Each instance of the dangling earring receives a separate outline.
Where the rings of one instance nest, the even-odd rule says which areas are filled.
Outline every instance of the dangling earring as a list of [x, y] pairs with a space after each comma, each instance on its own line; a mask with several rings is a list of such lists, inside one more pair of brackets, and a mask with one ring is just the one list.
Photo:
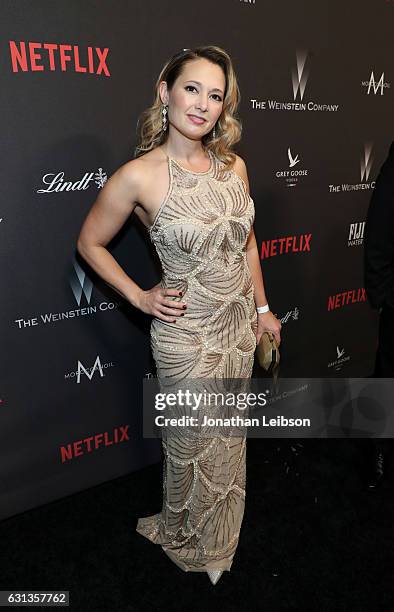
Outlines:
[[212, 134], [214, 140], [216, 137], [216, 124], [213, 129], [213, 133]]
[[162, 130], [163, 132], [166, 131], [167, 127], [167, 113], [168, 105], [164, 104], [162, 106]]

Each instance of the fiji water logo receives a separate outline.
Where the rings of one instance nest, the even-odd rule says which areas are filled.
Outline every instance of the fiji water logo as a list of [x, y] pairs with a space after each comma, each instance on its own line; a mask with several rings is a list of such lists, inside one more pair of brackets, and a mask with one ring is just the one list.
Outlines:
[[347, 246], [349, 247], [362, 245], [363, 243], [365, 227], [365, 221], [361, 222], [350, 223], [349, 227], [348, 238], [348, 242]]

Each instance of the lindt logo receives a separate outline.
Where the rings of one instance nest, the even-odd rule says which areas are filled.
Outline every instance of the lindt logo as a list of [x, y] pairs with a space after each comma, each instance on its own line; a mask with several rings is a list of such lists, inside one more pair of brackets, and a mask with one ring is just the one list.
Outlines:
[[68, 71], [82, 73], [87, 73], [99, 75], [110, 76], [110, 72], [106, 63], [109, 48], [90, 47], [82, 48], [78, 45], [32, 42], [27, 42], [10, 40], [9, 44], [12, 72], [60, 71], [64, 72]]
[[46, 187], [37, 190], [37, 193], [45, 193], [69, 191], [85, 190], [89, 188], [90, 184], [93, 180], [98, 188], [102, 188], [107, 180], [107, 175], [101, 167], [95, 172], [86, 172], [82, 178], [76, 181], [64, 181], [64, 172], [52, 173], [48, 173], [43, 176], [42, 181]]

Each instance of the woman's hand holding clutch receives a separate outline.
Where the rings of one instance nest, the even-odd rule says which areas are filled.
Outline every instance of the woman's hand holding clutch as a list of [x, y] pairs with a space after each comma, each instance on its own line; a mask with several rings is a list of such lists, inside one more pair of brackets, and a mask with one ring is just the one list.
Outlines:
[[262, 334], [267, 331], [272, 333], [275, 339], [278, 347], [281, 341], [280, 333], [282, 325], [280, 321], [275, 316], [271, 311], [264, 313], [258, 313], [258, 324], [257, 328], [256, 335], [257, 344], [259, 344]]

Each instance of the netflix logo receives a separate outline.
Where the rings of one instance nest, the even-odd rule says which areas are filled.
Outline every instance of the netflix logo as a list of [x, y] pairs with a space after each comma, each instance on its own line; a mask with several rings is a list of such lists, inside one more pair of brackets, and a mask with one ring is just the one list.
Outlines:
[[108, 447], [112, 445], [121, 443], [125, 441], [129, 441], [128, 430], [130, 425], [117, 427], [111, 432], [106, 431], [102, 433], [95, 434], [84, 439], [75, 441], [60, 447], [60, 452], [61, 462], [69, 461], [83, 455], [97, 450], [102, 446]]
[[108, 76], [109, 78], [110, 74], [106, 61], [109, 50], [108, 48], [101, 49], [98, 47], [92, 47], [82, 48], [78, 45], [32, 42], [26, 43], [22, 41], [18, 43], [12, 40], [9, 43], [12, 72], [59, 71], [65, 72], [86, 73]]
[[328, 297], [328, 305], [327, 310], [330, 311], [354, 303], [361, 302], [365, 302], [366, 300], [365, 288], [360, 288], [347, 291], [333, 295]]
[[298, 236], [288, 236], [265, 241], [262, 242], [261, 253], [260, 259], [264, 259], [278, 255], [303, 252], [310, 252], [311, 248], [310, 243], [312, 234], [302, 234]]

